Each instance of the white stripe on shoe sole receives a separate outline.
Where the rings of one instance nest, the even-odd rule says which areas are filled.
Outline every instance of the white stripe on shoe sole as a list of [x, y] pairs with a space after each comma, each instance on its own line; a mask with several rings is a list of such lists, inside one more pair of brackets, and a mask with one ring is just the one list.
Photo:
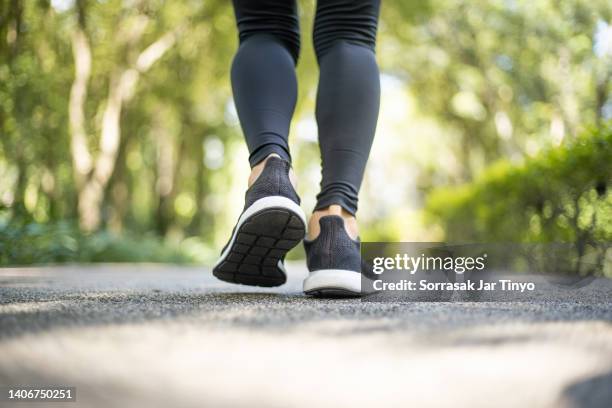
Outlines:
[[327, 269], [323, 270], [318, 270], [310, 273], [308, 277], [304, 280], [303, 287], [303, 291], [307, 293], [320, 290], [331, 289], [342, 289], [357, 294], [361, 294], [361, 274], [355, 271], [338, 269]]
[[[221, 263], [225, 261], [233, 246], [241, 226], [253, 215], [263, 210], [273, 208], [283, 208], [289, 210], [299, 217], [305, 226], [307, 225], [305, 215], [301, 207], [290, 199], [282, 196], [269, 196], [257, 200], [242, 213], [235, 227], [230, 241], [213, 267], [213, 269], [217, 268]], [[285, 270], [281, 260], [279, 260], [278, 265], [281, 271], [285, 272]]]

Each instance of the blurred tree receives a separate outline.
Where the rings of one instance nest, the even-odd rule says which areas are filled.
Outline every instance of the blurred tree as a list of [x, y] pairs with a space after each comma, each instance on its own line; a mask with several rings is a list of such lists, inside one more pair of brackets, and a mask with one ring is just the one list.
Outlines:
[[[43, 222], [51, 216], [56, 217], [70, 214], [70, 203], [71, 188], [65, 185], [63, 177], [70, 165], [64, 160], [65, 146], [62, 142], [63, 131], [57, 132], [67, 124], [67, 98], [63, 91], [69, 83], [71, 75], [69, 70], [64, 69], [70, 51], [57, 35], [61, 28], [61, 21], [47, 1], [29, 2], [18, 0], [2, 2], [0, 9], [0, 157], [4, 159], [0, 168], [2, 180], [0, 188], [4, 204], [12, 206], [13, 212], [25, 216], [34, 216]], [[38, 211], [38, 203], [44, 203], [47, 211]]]
[[384, 48], [403, 51], [383, 55], [387, 69], [407, 78], [408, 87], [416, 96], [422, 113], [433, 117], [456, 139], [451, 141], [455, 153], [463, 167], [463, 173], [446, 175], [451, 181], [460, 182], [470, 179], [488, 164], [503, 156], [518, 160], [546, 145], [558, 145], [568, 138], [573, 138], [583, 125], [600, 121], [612, 90], [612, 54], [610, 50], [597, 52], [598, 28], [610, 21], [612, 14], [612, 3], [605, 0], [586, 1], [578, 0], [562, 2], [512, 0], [452, 1], [440, 0], [429, 5], [434, 9], [419, 17], [416, 24], [400, 24], [397, 18], [385, 28], [392, 34]]
[[143, 49], [141, 43], [148, 27], [154, 19], [151, 15], [153, 10], [148, 9], [148, 3], [143, 0], [129, 5], [121, 3], [112, 11], [117, 13], [110, 42], [119, 56], [118, 61], [108, 74], [108, 95], [105, 99], [99, 138], [99, 151], [95, 159], [89, 151], [85, 126], [84, 107], [87, 101], [87, 87], [91, 71], [92, 57], [91, 49], [86, 32], [87, 0], [77, 0], [78, 21], [72, 37], [72, 44], [75, 68], [75, 75], [70, 98], [71, 150], [76, 185], [78, 190], [78, 204], [80, 225], [85, 231], [96, 230], [100, 224], [100, 213], [106, 187], [114, 171], [121, 138], [121, 126], [120, 121], [123, 105], [131, 100], [141, 75], [145, 73], [175, 44], [177, 37], [184, 27], [179, 25], [166, 32]]

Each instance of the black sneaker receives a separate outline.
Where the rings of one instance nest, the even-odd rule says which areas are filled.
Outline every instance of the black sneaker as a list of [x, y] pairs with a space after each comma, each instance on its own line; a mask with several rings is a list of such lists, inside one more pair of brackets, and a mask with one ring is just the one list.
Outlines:
[[245, 194], [245, 206], [232, 233], [230, 240], [223, 249], [219, 260], [213, 268], [213, 275], [226, 282], [269, 287], [283, 285], [286, 281], [286, 273], [283, 261], [287, 252], [294, 247], [304, 238], [306, 221], [304, 213], [299, 205], [300, 200], [289, 179], [290, 163], [280, 158], [271, 157], [267, 161], [261, 174]]
[[320, 233], [318, 237], [311, 241], [305, 239], [304, 244], [307, 260], [307, 265], [310, 272], [303, 285], [304, 292], [309, 295], [334, 297], [349, 296], [362, 296], [361, 285], [361, 275], [362, 265], [360, 251], [360, 239], [353, 240], [346, 231], [343, 217], [335, 215], [320, 217]]

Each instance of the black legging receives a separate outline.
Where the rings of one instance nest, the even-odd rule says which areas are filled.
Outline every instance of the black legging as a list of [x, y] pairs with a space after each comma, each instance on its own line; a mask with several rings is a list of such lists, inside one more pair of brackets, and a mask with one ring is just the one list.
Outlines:
[[[380, 0], [318, 0], [313, 35], [314, 46], [320, 69], [320, 75], [316, 106], [316, 115], [322, 161], [321, 191], [317, 197], [316, 210], [337, 203], [354, 215], [357, 210], [358, 194], [374, 136], [379, 109], [380, 93], [379, 73], [375, 57], [375, 46]], [[297, 96], [297, 84], [295, 69], [299, 54], [300, 38], [296, 0], [233, 0], [239, 34], [240, 45], [233, 62], [231, 76], [235, 103], [250, 154], [250, 163], [253, 167], [272, 152], [290, 161], [288, 134]]]

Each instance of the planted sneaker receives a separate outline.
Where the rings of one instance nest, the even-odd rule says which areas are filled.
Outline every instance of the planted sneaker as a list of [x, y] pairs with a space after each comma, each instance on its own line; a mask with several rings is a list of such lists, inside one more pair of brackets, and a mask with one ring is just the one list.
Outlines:
[[220, 258], [213, 268], [213, 275], [223, 281], [248, 285], [269, 287], [283, 285], [286, 281], [286, 273], [284, 265], [284, 258], [287, 252], [294, 247], [305, 237], [306, 216], [299, 205], [300, 200], [289, 178], [290, 163], [280, 158], [270, 157], [267, 161], [262, 172], [245, 194], [245, 207], [232, 232], [231, 238], [222, 251]]
[[313, 240], [304, 240], [308, 268], [310, 272], [303, 285], [304, 292], [309, 295], [334, 297], [345, 296], [362, 296], [361, 285], [361, 275], [362, 265], [360, 251], [360, 241], [352, 239], [346, 231], [343, 217], [336, 215], [329, 215], [319, 218], [320, 234]]

